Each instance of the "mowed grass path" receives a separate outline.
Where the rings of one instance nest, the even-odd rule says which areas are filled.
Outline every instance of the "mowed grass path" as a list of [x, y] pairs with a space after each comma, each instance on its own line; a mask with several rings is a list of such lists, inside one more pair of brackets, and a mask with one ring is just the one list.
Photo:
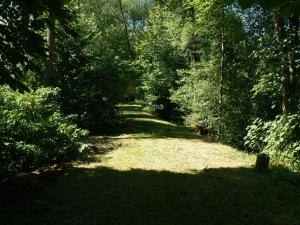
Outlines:
[[279, 168], [272, 168], [268, 174], [259, 174], [253, 171], [252, 166], [256, 157], [238, 151], [230, 147], [201, 138], [195, 135], [187, 128], [178, 126], [156, 118], [150, 114], [143, 112], [138, 105], [123, 105], [123, 115], [124, 121], [112, 135], [94, 137], [89, 140], [102, 149], [102, 153], [91, 156], [83, 162], [76, 163], [64, 169], [30, 176], [22, 186], [13, 190], [2, 188], [0, 198], [0, 225], [7, 225], [27, 224], [34, 225], [300, 225], [300, 180], [298, 175]]
[[89, 165], [92, 167], [103, 166], [113, 168], [119, 170], [126, 170], [135, 169], [165, 171], [187, 173], [193, 173], [206, 168], [222, 168], [251, 167], [255, 160], [255, 156], [240, 152], [228, 146], [213, 142], [213, 140], [201, 138], [193, 133], [191, 129], [173, 124], [169, 122], [159, 119], [148, 113], [141, 111], [140, 105], [120, 105], [122, 112], [123, 122], [117, 130], [114, 135], [103, 137], [92, 137], [93, 143], [103, 143], [103, 141], [109, 142], [118, 146], [111, 152], [105, 155], [99, 155], [99, 160]]

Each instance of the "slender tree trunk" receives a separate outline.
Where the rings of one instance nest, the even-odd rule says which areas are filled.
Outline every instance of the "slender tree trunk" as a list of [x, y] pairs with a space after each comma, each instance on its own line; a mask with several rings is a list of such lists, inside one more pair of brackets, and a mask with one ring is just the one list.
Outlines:
[[49, 22], [47, 32], [47, 40], [48, 54], [47, 63], [47, 67], [45, 75], [44, 80], [45, 85], [51, 85], [54, 75], [54, 43], [55, 25], [55, 15], [52, 13], [50, 13], [49, 18]]
[[122, 15], [122, 19], [124, 26], [126, 39], [128, 50], [129, 53], [131, 57], [133, 57], [133, 53], [129, 37], [128, 27], [127, 22], [125, 17], [124, 12], [122, 1], [123, 0], [118, 0], [121, 14]]
[[[279, 17], [275, 18], [275, 25], [277, 40], [280, 45], [281, 45], [282, 49], [281, 55], [284, 59], [283, 66], [281, 73], [282, 79], [282, 109], [283, 113], [293, 112], [296, 107], [295, 96], [298, 79], [297, 74], [298, 76], [299, 70], [296, 66], [296, 61], [299, 56], [295, 51], [295, 47], [299, 44], [299, 37], [298, 33], [299, 29], [299, 16], [294, 16], [288, 19], [288, 23], [289, 21], [288, 28], [289, 26], [288, 33], [285, 29], [285, 24], [284, 19]], [[284, 42], [286, 38], [289, 38], [290, 44], [284, 43]]]
[[[191, 38], [191, 45], [190, 49], [191, 53], [191, 60], [194, 65], [198, 60], [197, 50], [196, 41], [196, 36], [194, 33]], [[191, 15], [192, 21], [193, 26], [196, 26], [196, 22], [195, 11], [194, 7], [191, 7], [190, 11]]]
[[192, 36], [191, 45], [191, 60], [194, 65], [197, 61], [196, 45], [196, 39], [195, 35]]
[[290, 80], [289, 87], [289, 92], [290, 96], [289, 104], [290, 112], [294, 112], [297, 108], [297, 101], [296, 97], [297, 85], [299, 77], [299, 68], [297, 68], [296, 64], [296, 60], [300, 60], [299, 59], [300, 54], [295, 51], [295, 48], [300, 45], [299, 44], [299, 33], [298, 35], [299, 27], [299, 16], [294, 16], [290, 18], [289, 19], [289, 26], [290, 44], [288, 53], [289, 69], [289, 77], [290, 75], [289, 82]]
[[224, 92], [223, 94], [224, 78], [225, 74], [224, 70], [225, 58], [225, 26], [224, 22], [225, 18], [225, 14], [224, 9], [222, 9], [221, 28], [221, 54], [220, 71], [220, 89], [219, 91], [220, 97], [219, 101], [221, 110], [223, 109], [223, 98]]
[[289, 86], [290, 80], [289, 69], [287, 65], [286, 67], [287, 61], [287, 48], [288, 47], [284, 46], [284, 41], [286, 37], [285, 24], [284, 19], [280, 17], [276, 16], [275, 19], [275, 26], [277, 41], [281, 47], [282, 48], [281, 52], [281, 56], [284, 60], [281, 71], [282, 81], [282, 112], [284, 113], [288, 113], [289, 111]]

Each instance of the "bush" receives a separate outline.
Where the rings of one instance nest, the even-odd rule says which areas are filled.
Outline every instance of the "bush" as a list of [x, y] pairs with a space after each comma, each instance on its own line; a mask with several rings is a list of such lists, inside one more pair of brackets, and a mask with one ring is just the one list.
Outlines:
[[114, 79], [107, 76], [102, 76], [99, 74], [90, 72], [85, 74], [78, 74], [75, 76], [64, 77], [64, 82], [60, 82], [58, 85], [62, 89], [61, 100], [63, 111], [67, 114], [74, 114], [78, 115], [76, 122], [81, 127], [89, 130], [93, 133], [98, 133], [106, 130], [115, 122], [116, 114], [115, 106], [117, 103], [119, 94], [115, 92], [112, 83], [118, 83], [113, 80]]
[[300, 168], [300, 114], [290, 114], [286, 115], [277, 116], [274, 121], [264, 122], [259, 119], [255, 120], [253, 124], [248, 128], [248, 133], [245, 139], [245, 144], [252, 149], [265, 152], [270, 155], [278, 159], [288, 160], [296, 168]]
[[21, 171], [30, 170], [37, 167], [72, 158], [78, 154], [80, 146], [80, 137], [87, 135], [87, 131], [78, 128], [72, 122], [72, 116], [65, 117], [60, 111], [57, 101], [59, 89], [41, 88], [33, 92], [22, 94], [12, 90], [5, 86], [0, 86], [0, 177], [11, 175]]
[[191, 68], [187, 70], [179, 70], [178, 74], [180, 77], [180, 81], [177, 83], [181, 86], [172, 93], [171, 100], [179, 106], [179, 110], [183, 113], [184, 117], [185, 123], [199, 131], [204, 130], [203, 134], [209, 133], [209, 135], [218, 136], [220, 123], [220, 117], [218, 113], [219, 109], [218, 104], [218, 90], [216, 80], [212, 79], [208, 80], [209, 74], [215, 73], [213, 66], [213, 62], [209, 62], [205, 63], [200, 63]]
[[89, 56], [83, 52], [83, 48], [88, 48], [86, 40], [82, 38], [83, 32], [78, 30], [76, 36], [71, 36], [65, 33], [61, 30], [57, 30], [63, 38], [57, 41], [57, 47], [56, 76], [54, 82], [54, 86], [61, 88], [61, 101], [62, 111], [66, 114], [73, 114], [77, 115], [76, 123], [82, 128], [87, 129], [93, 133], [101, 133], [108, 130], [116, 120], [116, 109], [115, 105], [123, 99], [128, 85], [126, 82], [129, 76], [128, 68], [129, 66], [118, 57], [108, 57], [107, 53], [103, 53], [98, 57], [93, 57]]
[[247, 134], [244, 138], [245, 146], [248, 147], [250, 151], [257, 152], [257, 153], [262, 151], [265, 147], [266, 146], [266, 142], [265, 140], [268, 132], [267, 132], [269, 128], [269, 123], [264, 122], [262, 119], [258, 118], [256, 119], [255, 119], [251, 125], [247, 127]]

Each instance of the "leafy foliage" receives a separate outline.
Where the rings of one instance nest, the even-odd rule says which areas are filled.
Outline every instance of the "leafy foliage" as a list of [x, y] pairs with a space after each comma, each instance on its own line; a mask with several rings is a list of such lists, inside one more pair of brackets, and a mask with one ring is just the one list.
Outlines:
[[[299, 15], [300, 3], [298, 0], [267, 0], [269, 1], [263, 0], [238, 0], [236, 1], [244, 8], [248, 8], [254, 5], [259, 5], [263, 7], [264, 9], [271, 10], [275, 9], [283, 16], [288, 17], [295, 14]], [[237, 0], [235, 0], [227, 0], [227, 3], [231, 4]]]
[[17, 172], [32, 169], [36, 167], [72, 158], [79, 153], [80, 143], [80, 138], [87, 135], [87, 131], [78, 128], [72, 121], [72, 116], [66, 117], [61, 113], [58, 103], [58, 89], [41, 88], [31, 93], [21, 94], [12, 90], [2, 85], [0, 88], [0, 149], [0, 175], [2, 176], [16, 173]]
[[139, 55], [139, 63], [141, 63], [143, 67], [143, 72], [141, 88], [144, 95], [144, 99], [149, 109], [164, 118], [170, 118], [176, 115], [176, 106], [170, 100], [171, 92], [173, 88], [176, 88], [176, 82], [178, 78], [176, 70], [180, 68], [184, 68], [187, 64], [184, 55], [174, 37], [181, 34], [180, 33], [179, 27], [182, 22], [181, 18], [165, 9], [167, 8], [156, 7], [150, 12], [149, 25], [145, 28], [146, 30], [144, 38], [137, 47]]
[[24, 73], [29, 70], [36, 70], [38, 69], [31, 59], [40, 56], [45, 55], [44, 40], [42, 36], [38, 31], [40, 31], [44, 28], [45, 20], [40, 17], [44, 10], [37, 4], [34, 4], [34, 1], [20, 1], [2, 0], [0, 4], [0, 50], [1, 54], [0, 67], [0, 84], [8, 84], [15, 89], [19, 89], [23, 90], [27, 88], [24, 84]]
[[[78, 115], [77, 123], [82, 127], [88, 129], [94, 133], [106, 131], [116, 122], [116, 104], [133, 94], [130, 88], [136, 75], [133, 67], [128, 59], [128, 51], [126, 42], [124, 38], [122, 23], [116, 18], [119, 8], [117, 2], [104, 2], [104, 5], [98, 5], [98, 1], [90, 1], [92, 2], [82, 4], [83, 11], [74, 15], [74, 19], [67, 24], [70, 32], [66, 31], [65, 27], [61, 26], [57, 26], [55, 57], [56, 58], [55, 85], [61, 88], [62, 102], [62, 109], [67, 114], [74, 114]], [[100, 19], [96, 13], [110, 13], [108, 17]], [[86, 18], [88, 13], [95, 13], [95, 17]], [[105, 7], [110, 7], [112, 11], [102, 11]], [[115, 16], [110, 15], [115, 13]]]
[[[285, 121], [291, 127], [298, 123], [289, 121], [290, 116], [299, 114], [299, 32], [298, 1], [261, 1], [191, 0], [178, 3], [171, 1], [158, 1], [156, 7], [151, 8], [149, 20], [144, 32], [145, 36], [137, 46], [139, 59], [144, 68], [140, 90], [144, 94], [143, 98], [149, 108], [159, 113], [171, 105], [173, 109], [166, 112], [169, 118], [181, 116], [185, 123], [193, 127], [202, 135], [212, 135], [230, 144], [256, 152], [263, 150], [269, 152], [276, 152], [275, 156], [286, 156], [285, 152], [292, 152], [289, 157], [298, 161], [299, 157], [295, 152], [296, 147], [290, 147], [297, 145], [298, 141], [293, 138], [293, 134], [284, 129], [281, 122]], [[287, 146], [277, 140], [279, 134], [286, 135], [285, 139], [292, 138]]]
[[[299, 0], [250, 1], [246, 0], [145, 0], [141, 1], [123, 0], [93, 0], [83, 1], [47, 0], [13, 1], [3, 0], [0, 4], [0, 84], [7, 84], [14, 89], [22, 90], [37, 89], [31, 93], [21, 94], [1, 86], [2, 106], [1, 116], [3, 156], [3, 171], [28, 169], [55, 160], [60, 153], [57, 149], [75, 149], [78, 141], [74, 136], [80, 136], [82, 131], [72, 124], [68, 115], [74, 115], [72, 121], [94, 133], [105, 131], [113, 127], [117, 113], [116, 105], [123, 101], [142, 100], [147, 108], [162, 117], [184, 123], [195, 128], [200, 135], [211, 135], [227, 143], [256, 152], [264, 151], [275, 156], [285, 157], [292, 160], [296, 165], [299, 160], [299, 137], [300, 77]], [[56, 89], [42, 89], [41, 84], [59, 87], [61, 91], [57, 93]], [[57, 142], [51, 142], [52, 138], [57, 138]], [[15, 150], [20, 155], [13, 155]]]
[[251, 148], [260, 151], [265, 152], [273, 156], [282, 160], [290, 161], [297, 168], [299, 168], [300, 150], [300, 118], [298, 114], [294, 115], [287, 115], [277, 116], [274, 121], [264, 122], [260, 119], [256, 119], [252, 125], [248, 129], [248, 133], [245, 139], [245, 144]]
[[212, 135], [217, 135], [218, 131], [219, 118], [218, 113], [218, 92], [215, 87], [217, 82], [218, 81], [209, 75], [213, 74], [215, 69], [215, 62], [209, 61], [201, 64], [195, 65], [192, 69], [188, 70], [183, 70], [179, 71], [179, 73], [181, 78], [178, 85], [181, 87], [172, 93], [171, 100], [177, 103], [184, 115], [186, 124], [191, 126], [197, 130], [202, 135], [204, 130], [208, 132]]
[[271, 123], [269, 129], [268, 134], [265, 140], [267, 144], [266, 143], [265, 151], [273, 155], [278, 155], [281, 157], [288, 159], [293, 160], [293, 162], [299, 166], [300, 161], [300, 119], [299, 115], [284, 115], [282, 116], [278, 116], [275, 121]]

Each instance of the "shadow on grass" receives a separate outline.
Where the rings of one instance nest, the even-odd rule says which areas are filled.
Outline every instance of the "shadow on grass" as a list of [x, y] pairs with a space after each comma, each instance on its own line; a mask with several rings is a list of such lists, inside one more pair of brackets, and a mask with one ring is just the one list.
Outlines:
[[121, 115], [122, 121], [119, 126], [114, 128], [114, 131], [109, 134], [114, 135], [119, 135], [123, 134], [136, 135], [136, 138], [148, 138], [146, 137], [155, 138], [174, 138], [195, 139], [199, 139], [200, 137], [193, 133], [192, 129], [182, 126], [178, 126], [174, 124], [161, 120], [150, 114], [141, 111], [141, 107], [137, 105], [122, 105], [118, 107], [123, 112]]
[[138, 104], [133, 103], [130, 103], [126, 104], [121, 104], [117, 106], [118, 109], [122, 111], [140, 111], [142, 110], [142, 106]]
[[144, 136], [142, 137], [148, 136], [154, 138], [174, 138], [195, 139], [199, 139], [199, 135], [193, 134], [192, 130], [186, 127], [177, 126], [170, 124], [161, 123], [155, 120], [150, 119], [150, 120], [144, 118], [140, 119], [133, 118], [135, 119], [125, 119], [122, 123], [120, 128], [115, 130], [114, 135], [127, 134], [134, 134]]
[[100, 162], [100, 158], [97, 156], [102, 155], [104, 155], [112, 151], [113, 151], [122, 145], [118, 140], [113, 140], [115, 139], [103, 136], [91, 136], [82, 140], [82, 142], [88, 144], [88, 146], [87, 150], [83, 152], [78, 155], [75, 161], [76, 163], [87, 164], [94, 162]]
[[161, 171], [148, 171], [142, 170], [120, 171], [109, 168], [99, 168], [91, 169], [70, 168], [63, 173], [46, 179], [39, 177], [38, 183], [44, 185], [36, 192], [35, 187], [29, 188], [21, 194], [7, 193], [3, 195], [0, 204], [0, 224], [7, 225], [19, 225], [23, 224], [38, 225], [58, 224], [63, 225], [179, 225], [294, 225], [299, 225], [300, 217], [300, 189], [299, 176], [287, 171], [281, 171], [286, 175], [284, 180], [278, 178], [278, 169], [273, 169], [269, 175], [261, 175], [248, 168], [229, 168], [211, 169], [200, 171], [196, 174], [183, 174]]
[[151, 114], [141, 113], [129, 113], [121, 116], [123, 117], [121, 118], [126, 119], [156, 119], [156, 117]]

